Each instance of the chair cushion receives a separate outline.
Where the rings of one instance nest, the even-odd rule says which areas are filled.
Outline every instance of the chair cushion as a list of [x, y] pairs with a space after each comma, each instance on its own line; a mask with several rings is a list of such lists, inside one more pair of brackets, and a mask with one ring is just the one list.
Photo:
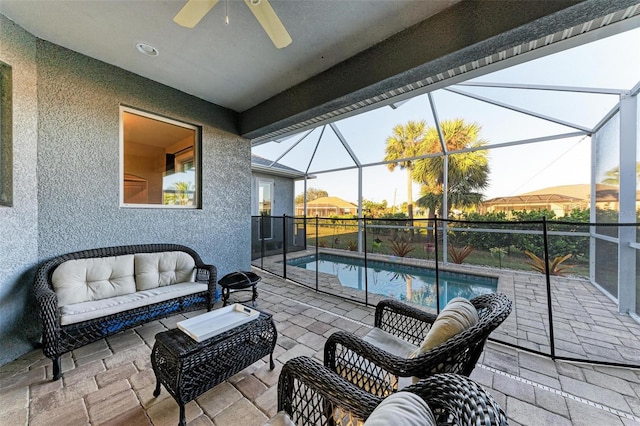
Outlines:
[[56, 293], [59, 306], [99, 300], [132, 293], [136, 291], [136, 285], [134, 279], [134, 255], [129, 255], [69, 260], [59, 265], [52, 274], [51, 281], [53, 288]]
[[174, 251], [170, 252], [146, 253], [138, 253], [134, 255], [136, 287], [138, 291], [145, 290], [170, 285], [177, 283], [194, 281], [195, 267], [195, 260], [188, 254], [181, 251]]
[[[372, 328], [362, 339], [383, 350], [398, 357], [407, 358], [418, 349], [416, 346], [394, 335], [377, 328]], [[412, 379], [408, 377], [398, 377], [394, 379], [391, 378], [392, 382], [391, 385], [397, 386], [398, 390], [412, 384]], [[367, 383], [369, 379], [365, 379], [363, 375], [359, 380], [360, 384], [359, 386], [368, 391], [371, 387]], [[375, 367], [364, 367], [368, 370], [375, 370]], [[369, 365], [369, 361], [363, 361], [365, 366]], [[397, 383], [393, 380], [397, 379]]]
[[422, 343], [415, 354], [416, 357], [438, 346], [463, 331], [478, 323], [479, 317], [476, 309], [470, 301], [462, 297], [458, 297], [451, 300], [440, 313], [437, 317]]
[[90, 320], [153, 304], [188, 295], [206, 291], [208, 290], [208, 285], [190, 282], [176, 284], [169, 286], [165, 286], [110, 298], [99, 300], [66, 305], [61, 308], [61, 325], [68, 325]]
[[385, 351], [394, 355], [405, 358], [408, 358], [417, 348], [416, 346], [394, 335], [377, 328], [374, 328], [363, 337], [364, 340]]
[[364, 426], [387, 426], [391, 425], [398, 426], [435, 426], [436, 422], [431, 410], [425, 401], [417, 395], [410, 392], [397, 392], [384, 399], [374, 410], [365, 422]]

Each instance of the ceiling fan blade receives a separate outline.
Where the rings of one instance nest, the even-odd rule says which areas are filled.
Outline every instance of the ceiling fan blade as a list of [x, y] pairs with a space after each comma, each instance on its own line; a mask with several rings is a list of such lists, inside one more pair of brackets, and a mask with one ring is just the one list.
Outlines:
[[289, 45], [292, 41], [291, 37], [268, 1], [269, 0], [245, 0], [245, 2], [274, 44], [279, 49], [283, 48]]
[[194, 28], [205, 15], [217, 4], [219, 0], [188, 0], [186, 4], [182, 8], [173, 19], [175, 23], [188, 28]]

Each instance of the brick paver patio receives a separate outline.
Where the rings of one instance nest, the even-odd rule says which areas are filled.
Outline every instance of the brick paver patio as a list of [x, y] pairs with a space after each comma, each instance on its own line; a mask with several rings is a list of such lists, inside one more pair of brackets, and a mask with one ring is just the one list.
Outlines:
[[[586, 279], [581, 278], [552, 276], [550, 280], [555, 349], [556, 356], [587, 361], [595, 361], [635, 366], [640, 366], [640, 325], [628, 315], [617, 313], [617, 305]], [[447, 264], [443, 269], [463, 273], [490, 276], [498, 279], [498, 291], [506, 294], [514, 301], [512, 313], [505, 323], [491, 336], [501, 342], [551, 355], [546, 281], [544, 275], [539, 273], [466, 265]], [[320, 290], [364, 302], [364, 291], [342, 286], [337, 276], [319, 272]], [[286, 272], [289, 279], [315, 288], [316, 271], [289, 266]], [[283, 277], [282, 255], [277, 255], [254, 261], [256, 265], [262, 264], [263, 268]], [[433, 268], [435, 262], [418, 259], [396, 257], [391, 261], [413, 266]], [[287, 254], [289, 258], [315, 255], [314, 249]], [[384, 296], [378, 296], [370, 292], [368, 302], [373, 305]], [[370, 254], [369, 259], [387, 261], [389, 256]], [[324, 248], [321, 250], [334, 254], [345, 254], [344, 250], [335, 250]], [[403, 285], [399, 276], [399, 286]]]
[[[164, 389], [157, 399], [152, 394], [155, 384], [149, 357], [156, 333], [173, 327], [183, 316], [160, 320], [94, 343], [65, 356], [63, 362], [63, 379], [51, 383], [51, 362], [38, 350], [0, 368], [0, 425], [157, 425], [176, 425], [178, 418], [178, 406]], [[640, 370], [606, 367], [555, 361], [490, 342], [471, 377], [486, 386], [506, 411], [512, 425], [640, 425]], [[283, 363], [296, 356], [305, 355], [321, 360], [324, 341], [333, 331], [342, 330], [365, 334], [373, 322], [373, 308], [316, 292], [261, 272], [259, 308], [274, 314], [279, 336], [275, 353], [276, 369], [271, 372], [263, 359], [189, 403], [186, 412], [189, 425], [263, 425], [276, 413], [278, 375]], [[580, 298], [582, 289], [565, 286], [566, 291]], [[514, 287], [532, 285], [513, 278]], [[504, 335], [509, 335], [512, 324], [505, 324]], [[563, 305], [565, 296], [558, 294], [557, 303]]]

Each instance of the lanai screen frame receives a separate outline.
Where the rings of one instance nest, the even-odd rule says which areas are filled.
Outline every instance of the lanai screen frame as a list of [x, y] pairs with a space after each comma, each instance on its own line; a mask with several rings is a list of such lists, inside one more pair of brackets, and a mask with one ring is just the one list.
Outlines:
[[[332, 132], [347, 152], [353, 162], [352, 166], [320, 170], [314, 170], [310, 175], [310, 168], [313, 157], [306, 166], [296, 168], [304, 170], [303, 187], [305, 212], [307, 205], [306, 195], [308, 179], [322, 174], [356, 169], [358, 174], [358, 218], [362, 219], [362, 172], [364, 168], [395, 163], [402, 160], [362, 163], [341, 131], [337, 121], [387, 105], [396, 108], [411, 98], [427, 94], [435, 123], [441, 123], [436, 103], [432, 95], [434, 91], [441, 89], [574, 129], [572, 132], [499, 143], [488, 146], [448, 152], [439, 126], [437, 126], [442, 152], [403, 159], [410, 160], [443, 156], [446, 172], [449, 155], [472, 151], [496, 149], [581, 136], [591, 136], [591, 222], [596, 224], [595, 191], [596, 134], [618, 114], [620, 118], [620, 174], [618, 223], [635, 223], [636, 189], [635, 175], [640, 127], [638, 120], [638, 94], [640, 90], [640, 80], [631, 90], [591, 87], [582, 87], [555, 85], [466, 82], [477, 77], [626, 31], [640, 26], [640, 16], [636, 16], [530, 52], [441, 81], [408, 93], [402, 93], [385, 101], [342, 114], [307, 126], [303, 131], [297, 130], [274, 139], [257, 141], [254, 146], [271, 141], [280, 141], [291, 138], [297, 138], [296, 142], [271, 163], [276, 164], [296, 146], [311, 135], [316, 128], [321, 127], [316, 143], [316, 149], [326, 132]], [[571, 233], [555, 232], [555, 235], [590, 236], [590, 281], [612, 300], [617, 303], [619, 312], [628, 313], [638, 320], [636, 302], [638, 289], [633, 284], [636, 279], [636, 253], [640, 248], [637, 238], [636, 226], [620, 227], [617, 238], [601, 234], [594, 226], [588, 233]], [[472, 87], [514, 88], [528, 90], [548, 90], [566, 92], [617, 95], [620, 101], [592, 128], [570, 122], [468, 92], [463, 88]], [[595, 245], [598, 240], [618, 244], [618, 283], [629, 283], [618, 287], [618, 295], [613, 295], [596, 281]], [[442, 211], [447, 213], [447, 172], [445, 174]], [[361, 221], [358, 233], [358, 251], [363, 252]], [[443, 233], [443, 246], [447, 245], [447, 234]]]

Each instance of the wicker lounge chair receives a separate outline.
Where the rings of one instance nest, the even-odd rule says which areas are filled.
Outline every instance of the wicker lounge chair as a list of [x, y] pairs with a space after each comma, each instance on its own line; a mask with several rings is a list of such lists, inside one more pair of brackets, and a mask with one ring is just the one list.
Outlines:
[[[369, 418], [372, 412], [385, 398], [373, 395], [352, 384], [312, 359], [305, 357], [298, 357], [289, 361], [284, 365], [279, 378], [278, 391], [278, 415], [270, 424], [274, 426], [290, 424], [303, 425], [354, 425]], [[508, 425], [505, 413], [495, 400], [477, 383], [466, 377], [454, 374], [437, 374], [404, 389], [398, 393], [410, 392], [424, 399], [431, 410], [438, 425]]]
[[403, 353], [408, 353], [405, 349], [419, 346], [435, 320], [437, 316], [394, 300], [383, 300], [376, 306], [375, 327], [365, 338], [347, 332], [337, 332], [330, 336], [325, 345], [324, 360], [325, 366], [341, 375], [351, 382], [375, 395], [386, 396], [411, 383], [410, 377], [424, 378], [440, 373], [455, 373], [469, 376], [481, 354], [488, 335], [507, 318], [511, 311], [511, 301], [503, 294], [496, 293], [479, 296], [470, 300], [478, 311], [479, 320], [477, 324], [451, 338], [444, 343], [424, 353], [413, 358], [390, 352], [388, 346], [383, 349], [376, 339], [376, 334], [385, 334], [405, 346]]

